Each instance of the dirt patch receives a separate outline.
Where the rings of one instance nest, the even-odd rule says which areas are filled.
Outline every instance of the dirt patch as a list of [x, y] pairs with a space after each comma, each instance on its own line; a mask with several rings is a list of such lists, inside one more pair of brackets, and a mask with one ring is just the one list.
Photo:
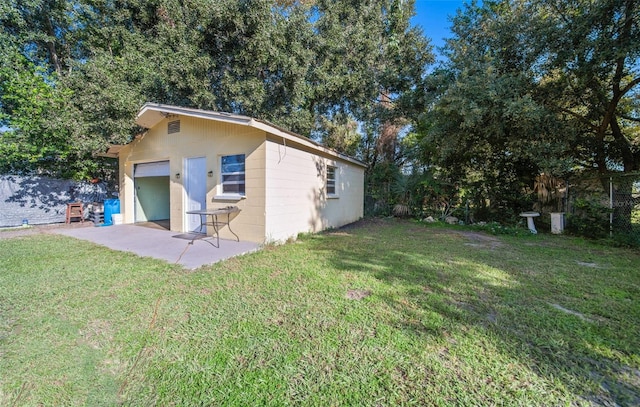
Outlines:
[[357, 300], [361, 300], [371, 295], [371, 291], [367, 290], [355, 289], [357, 290], [348, 290], [346, 294], [346, 298], [348, 299]]
[[464, 245], [476, 248], [486, 248], [493, 249], [503, 247], [504, 243], [497, 237], [481, 232], [466, 230], [435, 229], [422, 229], [428, 231], [429, 234], [434, 235], [444, 235], [459, 239], [462, 241], [465, 240]]
[[588, 262], [576, 261], [577, 264], [581, 266], [592, 268], [602, 268], [596, 263]]
[[398, 221], [394, 218], [366, 218], [340, 227], [327, 233], [348, 233], [350, 230], [375, 228], [388, 225], [392, 222]]
[[95, 227], [93, 222], [86, 221], [84, 222], [74, 222], [69, 224], [59, 223], [22, 227], [8, 228], [0, 230], [0, 239], [7, 239], [51, 233], [52, 230], [61, 229], [72, 229], [86, 227]]
[[553, 303], [548, 303], [550, 306], [558, 310], [567, 314], [575, 316], [582, 320], [586, 322], [592, 323], [596, 322], [595, 321], [576, 311], [571, 310], [561, 306], [561, 305]]
[[458, 231], [452, 232], [459, 235], [471, 241], [463, 244], [466, 246], [482, 249], [488, 249], [492, 250], [503, 247], [504, 243], [494, 236], [479, 232], [471, 231]]
[[393, 218], [367, 218], [344, 226], [340, 228], [326, 233], [331, 235], [342, 236], [349, 236], [350, 231], [356, 229], [378, 229], [394, 223], [402, 223], [406, 225], [408, 234], [443, 235], [449, 236], [460, 239], [464, 245], [475, 248], [492, 250], [506, 246], [498, 237], [481, 232], [466, 230], [454, 230], [442, 228], [432, 228], [420, 227], [409, 221]]
[[497, 237], [480, 232], [470, 231], [457, 231], [453, 233], [459, 234], [471, 240], [475, 241], [495, 243], [501, 243]]
[[343, 231], [337, 231], [335, 232], [328, 232], [327, 235], [332, 236], [340, 236], [345, 237], [352, 236], [351, 234]]
[[101, 349], [109, 347], [113, 339], [114, 330], [110, 322], [102, 320], [94, 320], [89, 322], [85, 328], [79, 331], [83, 343], [95, 349]]
[[38, 229], [31, 227], [26, 228], [21, 228], [5, 229], [0, 232], [0, 239], [6, 239], [29, 236], [41, 233]]

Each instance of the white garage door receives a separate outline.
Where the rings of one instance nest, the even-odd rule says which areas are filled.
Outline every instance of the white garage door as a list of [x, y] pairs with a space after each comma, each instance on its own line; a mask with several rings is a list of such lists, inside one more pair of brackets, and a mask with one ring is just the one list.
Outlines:
[[160, 161], [156, 162], [136, 164], [134, 173], [134, 177], [151, 177], [170, 176], [170, 170], [169, 161]]

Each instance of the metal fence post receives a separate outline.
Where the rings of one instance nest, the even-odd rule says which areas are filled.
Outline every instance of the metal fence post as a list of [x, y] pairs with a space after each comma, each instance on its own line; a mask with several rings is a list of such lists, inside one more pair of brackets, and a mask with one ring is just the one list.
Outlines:
[[613, 216], [614, 218], [613, 211], [613, 179], [614, 178], [610, 177], [610, 225], [610, 237], [614, 236], [613, 235]]

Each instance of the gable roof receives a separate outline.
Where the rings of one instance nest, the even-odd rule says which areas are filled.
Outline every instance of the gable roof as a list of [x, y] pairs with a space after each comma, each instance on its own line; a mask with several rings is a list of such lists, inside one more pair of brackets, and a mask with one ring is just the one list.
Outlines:
[[[364, 163], [352, 157], [339, 153], [316, 142], [304, 136], [289, 131], [266, 121], [246, 116], [228, 113], [182, 107], [148, 102], [143, 105], [138, 113], [135, 122], [140, 126], [149, 129], [155, 126], [168, 116], [175, 115], [197, 118], [219, 122], [246, 126], [255, 128], [278, 137], [282, 137], [285, 141], [290, 141], [301, 145], [305, 147], [323, 154], [349, 162], [362, 167], [367, 167]], [[105, 156], [117, 157], [119, 151], [121, 146], [111, 145]]]

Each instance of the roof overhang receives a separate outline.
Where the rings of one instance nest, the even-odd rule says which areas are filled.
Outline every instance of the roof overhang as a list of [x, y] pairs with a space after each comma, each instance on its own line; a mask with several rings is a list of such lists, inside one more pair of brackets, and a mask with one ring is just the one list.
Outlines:
[[366, 168], [364, 163], [356, 159], [337, 152], [322, 145], [304, 136], [289, 131], [263, 120], [256, 119], [246, 116], [227, 113], [181, 107], [177, 106], [153, 103], [146, 103], [140, 110], [136, 118], [136, 124], [142, 127], [149, 129], [159, 124], [162, 120], [174, 117], [184, 116], [251, 127], [261, 130], [273, 135], [303, 146], [310, 149], [354, 164]]
[[119, 153], [121, 149], [125, 147], [124, 145], [117, 145], [113, 144], [108, 147], [108, 148], [106, 152], [98, 153], [97, 156], [111, 158], [118, 158]]
[[152, 103], [146, 103], [140, 110], [135, 121], [140, 126], [149, 129], [154, 127], [164, 119], [181, 116], [185, 116], [229, 123], [246, 125], [254, 119], [244, 116], [221, 112], [218, 112], [168, 105]]

